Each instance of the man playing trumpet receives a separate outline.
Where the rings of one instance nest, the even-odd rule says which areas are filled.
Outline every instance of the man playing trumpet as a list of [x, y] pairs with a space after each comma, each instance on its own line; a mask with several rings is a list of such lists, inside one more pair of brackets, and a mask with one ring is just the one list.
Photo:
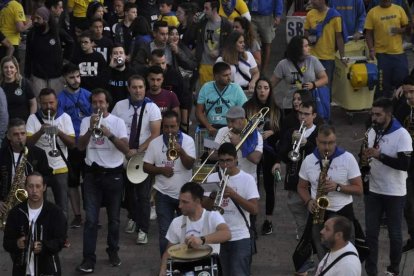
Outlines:
[[[299, 175], [299, 179], [297, 191], [309, 212], [315, 217], [317, 213], [321, 218], [321, 221], [314, 222], [311, 233], [304, 233], [304, 235], [310, 235], [315, 246], [320, 261], [326, 253], [327, 249], [323, 247], [320, 241], [320, 231], [322, 230], [325, 220], [337, 214], [344, 216], [352, 221], [354, 220], [353, 203], [352, 195], [362, 195], [362, 182], [359, 169], [358, 164], [352, 154], [336, 146], [336, 136], [334, 126], [323, 125], [318, 128], [318, 134], [316, 140], [317, 148], [305, 158], [300, 168]], [[323, 195], [329, 203], [327, 207], [319, 207], [318, 200]], [[327, 162], [325, 164], [324, 158]], [[309, 193], [309, 187], [311, 188]]]
[[47, 155], [49, 165], [53, 170], [53, 175], [46, 177], [46, 182], [51, 186], [56, 204], [60, 207], [67, 217], [68, 211], [68, 166], [67, 162], [68, 154], [68, 148], [72, 148], [75, 144], [75, 133], [71, 118], [68, 114], [58, 109], [58, 103], [55, 91], [49, 88], [45, 88], [40, 91], [39, 98], [41, 108], [38, 112], [29, 116], [26, 127], [27, 133], [27, 144], [37, 146], [45, 151]]
[[167, 246], [168, 242], [165, 236], [167, 232], [168, 228], [175, 216], [175, 213], [179, 213], [179, 193], [181, 188], [191, 177], [193, 165], [195, 161], [195, 143], [191, 136], [179, 131], [179, 115], [174, 111], [166, 111], [163, 116], [162, 127], [162, 135], [152, 140], [149, 144], [144, 157], [144, 172], [152, 175], [155, 179], [154, 189], [156, 190], [155, 198], [157, 218], [159, 229], [159, 237], [160, 255], [162, 256]]

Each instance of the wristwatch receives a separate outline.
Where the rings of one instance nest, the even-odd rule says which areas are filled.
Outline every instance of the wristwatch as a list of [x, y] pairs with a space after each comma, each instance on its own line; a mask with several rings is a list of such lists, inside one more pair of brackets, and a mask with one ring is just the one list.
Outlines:
[[202, 242], [202, 245], [204, 245], [206, 241], [205, 237], [203, 236], [200, 237], [200, 238]]
[[341, 192], [341, 186], [338, 184], [337, 183], [336, 190], [337, 192]]

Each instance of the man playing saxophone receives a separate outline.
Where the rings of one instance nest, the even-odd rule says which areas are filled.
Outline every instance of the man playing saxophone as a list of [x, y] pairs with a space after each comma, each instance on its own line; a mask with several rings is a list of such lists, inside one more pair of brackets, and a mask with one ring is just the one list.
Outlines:
[[[40, 172], [44, 175], [51, 175], [52, 170], [49, 166], [45, 152], [41, 149], [35, 146], [26, 146], [26, 129], [25, 122], [21, 119], [15, 118], [10, 120], [8, 127], [7, 134], [8, 143], [0, 150], [0, 216], [4, 216], [6, 210], [14, 206], [5, 206], [9, 204], [5, 201], [10, 191], [14, 185], [18, 185], [20, 189], [23, 188], [25, 179], [16, 179], [15, 176], [19, 167], [24, 170], [24, 175], [26, 176], [34, 171]], [[27, 147], [27, 155], [25, 159], [23, 159], [24, 151], [24, 147]], [[22, 160], [26, 160], [23, 165]]]
[[[317, 146], [314, 151], [305, 158], [302, 164], [299, 172], [298, 193], [310, 213], [314, 216], [318, 214], [321, 220], [315, 221], [311, 228], [311, 233], [304, 233], [304, 235], [310, 235], [315, 246], [320, 261], [328, 250], [321, 245], [320, 233], [326, 220], [338, 214], [348, 218], [352, 221], [354, 220], [353, 203], [352, 195], [362, 195], [362, 182], [359, 169], [358, 164], [352, 154], [336, 146], [336, 136], [334, 127], [329, 125], [323, 125], [319, 127], [316, 142]], [[318, 207], [318, 198], [326, 195], [326, 198], [329, 203], [327, 207], [322, 206]]]
[[60, 206], [66, 216], [68, 209], [68, 166], [67, 162], [68, 152], [68, 148], [75, 146], [75, 133], [71, 118], [68, 114], [58, 109], [58, 103], [56, 94], [54, 90], [49, 88], [44, 88], [39, 93], [40, 110], [36, 113], [29, 116], [26, 127], [27, 133], [27, 143], [30, 145], [35, 145], [44, 150], [47, 154], [48, 161], [53, 170], [53, 175], [47, 177], [46, 181], [52, 189], [56, 205]]

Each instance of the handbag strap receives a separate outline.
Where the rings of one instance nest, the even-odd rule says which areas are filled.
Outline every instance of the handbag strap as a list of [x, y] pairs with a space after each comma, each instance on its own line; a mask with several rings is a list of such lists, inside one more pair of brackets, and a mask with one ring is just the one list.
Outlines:
[[338, 262], [343, 258], [349, 255], [353, 255], [358, 257], [358, 256], [355, 252], [349, 251], [347, 252], [346, 252], [337, 257], [332, 263], [319, 274], [319, 276], [321, 276], [325, 275], [327, 271], [328, 271]]

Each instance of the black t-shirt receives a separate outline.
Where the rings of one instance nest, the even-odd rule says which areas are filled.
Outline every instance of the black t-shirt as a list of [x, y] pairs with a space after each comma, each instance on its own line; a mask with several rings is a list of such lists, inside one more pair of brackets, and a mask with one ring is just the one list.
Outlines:
[[27, 80], [23, 79], [21, 83], [22, 83], [22, 88], [18, 83], [14, 82], [10, 83], [2, 83], [1, 87], [2, 87], [5, 93], [7, 99], [9, 116], [10, 119], [15, 118], [21, 118], [26, 122], [30, 114], [30, 105], [29, 100], [36, 98], [33, 92], [30, 84]]
[[115, 69], [111, 68], [109, 80], [109, 90], [112, 97], [112, 103], [110, 107], [110, 111], [118, 101], [123, 100], [127, 98], [129, 94], [128, 89], [128, 80], [131, 75], [135, 74], [135, 71], [133, 70], [128, 66], [127, 66], [124, 71], [119, 71]]
[[108, 77], [109, 68], [103, 56], [99, 53], [94, 51], [94, 52], [88, 54], [82, 53], [78, 56], [74, 56], [73, 63], [79, 66], [81, 79], [81, 86], [86, 89], [90, 91], [96, 88], [100, 88], [107, 89], [106, 81]]
[[108, 65], [110, 62], [110, 55], [113, 47], [113, 43], [112, 40], [104, 36], [99, 40], [94, 40], [96, 46], [95, 47], [95, 51], [101, 53]]

